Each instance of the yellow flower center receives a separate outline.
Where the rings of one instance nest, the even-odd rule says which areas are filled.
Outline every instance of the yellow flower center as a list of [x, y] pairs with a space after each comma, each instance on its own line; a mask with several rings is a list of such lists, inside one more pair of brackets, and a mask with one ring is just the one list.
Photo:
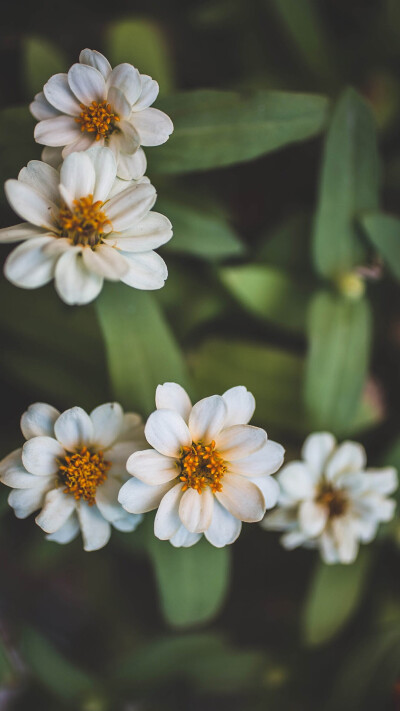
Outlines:
[[64, 492], [73, 495], [76, 500], [84, 499], [91, 507], [95, 502], [95, 495], [98, 487], [106, 481], [107, 477], [107, 473], [111, 466], [111, 462], [105, 460], [102, 451], [91, 453], [87, 447], [83, 447], [80, 451], [66, 456], [59, 465], [59, 476], [62, 482], [65, 486]]
[[100, 201], [93, 202], [93, 195], [87, 195], [89, 196], [74, 200], [72, 211], [68, 206], [64, 205], [60, 210], [58, 220], [62, 236], [71, 239], [74, 244], [80, 244], [94, 246], [100, 243], [101, 239], [106, 227], [112, 225], [103, 209], [103, 203]]
[[347, 509], [348, 503], [347, 499], [343, 491], [338, 489], [334, 489], [331, 484], [325, 483], [321, 488], [316, 500], [318, 503], [327, 507], [329, 518], [337, 517], [343, 515]]
[[88, 106], [80, 103], [81, 114], [74, 120], [81, 125], [81, 132], [96, 133], [96, 142], [102, 138], [107, 138], [115, 129], [115, 123], [120, 121], [119, 116], [113, 112], [111, 105], [105, 101], [100, 102], [94, 101]]
[[213, 440], [210, 444], [194, 443], [190, 446], [182, 447], [181, 450], [180, 462], [181, 474], [180, 479], [183, 483], [182, 490], [184, 491], [190, 488], [196, 489], [200, 495], [207, 485], [215, 493], [222, 490], [222, 485], [221, 481], [227, 469], [225, 462], [215, 448], [215, 443]]

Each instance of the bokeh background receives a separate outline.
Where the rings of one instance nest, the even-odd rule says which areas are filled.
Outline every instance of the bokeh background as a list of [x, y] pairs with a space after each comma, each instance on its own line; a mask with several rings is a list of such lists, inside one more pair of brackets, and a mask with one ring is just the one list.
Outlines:
[[[20, 445], [19, 416], [30, 403], [45, 400], [62, 409], [78, 404], [89, 409], [112, 398], [146, 417], [152, 409], [156, 384], [171, 379], [186, 384], [194, 399], [244, 383], [257, 397], [256, 423], [287, 448], [287, 461], [296, 457], [307, 433], [323, 428], [364, 443], [371, 465], [400, 464], [400, 216], [400, 5], [397, 0], [166, 0], [56, 3], [44, 0], [40, 3], [12, 2], [2, 8], [0, 35], [0, 181], [14, 176], [29, 159], [40, 157], [27, 104], [51, 74], [68, 69], [85, 46], [103, 51], [113, 64], [128, 60], [160, 82], [160, 97], [156, 105], [170, 114], [177, 130], [164, 147], [148, 149], [148, 173], [160, 196], [156, 207], [173, 221], [175, 237], [161, 250], [171, 273], [163, 291], [148, 295], [111, 283], [94, 306], [70, 308], [61, 303], [51, 286], [29, 293], [0, 280], [1, 455]], [[113, 533], [110, 544], [98, 553], [84, 554], [80, 540], [66, 547], [47, 542], [33, 520], [17, 521], [7, 505], [7, 489], [0, 489], [0, 711], [187, 711], [304, 711], [400, 710], [400, 523], [397, 517], [351, 566], [324, 566], [313, 551], [284, 552], [276, 535], [248, 525], [233, 547], [219, 551], [203, 542], [189, 550], [178, 550], [153, 538], [151, 514], [134, 534]], [[0, 226], [12, 225], [16, 219], [0, 194]]]

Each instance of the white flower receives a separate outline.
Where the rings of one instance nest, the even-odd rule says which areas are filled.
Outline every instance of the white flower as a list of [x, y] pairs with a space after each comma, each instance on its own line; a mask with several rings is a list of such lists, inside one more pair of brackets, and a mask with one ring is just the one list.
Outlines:
[[156, 389], [156, 411], [151, 414], [145, 427], [145, 438], [154, 449], [133, 453], [127, 463], [127, 468], [132, 477], [120, 488], [119, 501], [128, 512], [143, 513], [157, 508], [154, 531], [158, 538], [169, 541], [176, 547], [187, 547], [196, 543], [204, 533], [209, 542], [218, 547], [233, 543], [240, 534], [242, 522], [261, 521], [266, 509], [275, 505], [279, 490], [278, 485], [270, 475], [278, 470], [283, 461], [284, 451], [283, 446], [268, 440], [264, 430], [247, 424], [252, 417], [255, 407], [254, 397], [242, 386], [231, 388], [223, 396], [215, 395], [201, 400], [193, 406], [185, 390], [175, 383], [165, 383]]
[[171, 223], [164, 215], [150, 211], [156, 200], [156, 191], [147, 178], [128, 182], [116, 179], [116, 161], [110, 148], [95, 146], [86, 152], [74, 153], [66, 158], [59, 171], [47, 164], [39, 161], [32, 161], [19, 172], [18, 180], [8, 180], [5, 185], [6, 195], [15, 212], [27, 222], [0, 230], [0, 242], [15, 242], [25, 240], [9, 256], [5, 265], [5, 275], [16, 286], [29, 289], [37, 288], [55, 279], [55, 287], [60, 297], [68, 304], [85, 304], [96, 298], [102, 288], [104, 279], [123, 282], [129, 286], [144, 290], [157, 289], [163, 286], [168, 273], [163, 259], [153, 250], [168, 241], [172, 235]]
[[173, 129], [173, 125], [169, 117], [161, 111], [150, 107], [156, 99], [159, 89], [158, 83], [149, 76], [140, 74], [131, 64], [123, 63], [112, 69], [107, 59], [97, 51], [86, 49], [80, 53], [79, 62], [71, 66], [67, 74], [60, 73], [52, 76], [30, 106], [32, 114], [39, 122], [36, 126], [34, 135], [37, 142], [47, 147], [43, 152], [42, 159], [55, 165], [72, 152], [86, 150], [96, 141], [111, 148], [117, 160], [119, 177], [125, 179], [138, 179], [146, 172], [146, 158], [142, 146], [157, 146], [166, 142]]
[[391, 520], [394, 514], [395, 501], [386, 497], [397, 489], [397, 474], [395, 468], [366, 469], [366, 456], [364, 448], [356, 442], [347, 441], [337, 446], [335, 438], [330, 433], [314, 433], [307, 438], [302, 449], [302, 461], [294, 461], [284, 466], [277, 478], [281, 489], [277, 509], [266, 516], [262, 524], [266, 529], [286, 531], [281, 541], [285, 548], [292, 549], [302, 545], [319, 549], [325, 563], [351, 563], [356, 559], [360, 543], [369, 543], [376, 535], [379, 523]]
[[124, 413], [119, 403], [108, 403], [95, 408], [89, 415], [78, 406], [61, 413], [46, 403], [35, 403], [21, 417], [21, 429], [26, 441], [23, 447], [11, 453], [0, 464], [0, 481], [13, 489], [8, 500], [18, 518], [25, 518], [41, 508], [35, 522], [48, 534], [46, 539], [66, 544], [74, 539], [81, 529], [85, 551], [97, 550], [106, 545], [110, 537], [112, 524], [119, 531], [133, 531], [141, 520], [141, 516], [127, 514], [119, 504], [117, 498], [121, 485], [126, 479], [126, 461], [132, 450], [142, 449], [144, 440], [142, 420], [138, 414]]

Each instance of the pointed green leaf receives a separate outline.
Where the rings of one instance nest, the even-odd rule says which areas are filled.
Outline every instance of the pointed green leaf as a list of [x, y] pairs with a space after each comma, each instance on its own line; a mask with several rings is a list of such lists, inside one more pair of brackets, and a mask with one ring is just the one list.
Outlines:
[[356, 218], [361, 211], [377, 209], [379, 197], [380, 164], [379, 160], [374, 122], [371, 110], [362, 98], [353, 90], [349, 89], [344, 92], [335, 109], [327, 134], [324, 152], [318, 202], [314, 232], [314, 259], [317, 270], [322, 275], [335, 278], [342, 273], [350, 270], [363, 261], [365, 254], [357, 229]]
[[367, 236], [377, 251], [383, 258], [388, 268], [397, 279], [400, 280], [400, 219], [394, 216], [382, 213], [368, 213], [360, 218], [361, 225], [364, 229]]

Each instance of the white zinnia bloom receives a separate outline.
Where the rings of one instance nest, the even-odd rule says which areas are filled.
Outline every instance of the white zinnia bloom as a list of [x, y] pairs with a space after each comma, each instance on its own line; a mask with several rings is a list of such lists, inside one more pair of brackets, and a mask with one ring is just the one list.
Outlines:
[[307, 438], [302, 448], [302, 461], [295, 461], [285, 465], [277, 477], [280, 487], [280, 492], [277, 509], [266, 516], [262, 524], [266, 529], [286, 531], [281, 540], [285, 548], [292, 549], [302, 545], [319, 549], [325, 563], [352, 563], [356, 559], [360, 543], [369, 543], [376, 535], [379, 523], [391, 520], [394, 514], [395, 500], [386, 497], [397, 489], [397, 471], [391, 467], [376, 469], [366, 469], [366, 452], [359, 443], [348, 441], [338, 445], [333, 435], [326, 433], [314, 433]]
[[0, 481], [13, 489], [8, 500], [17, 517], [23, 519], [41, 508], [35, 522], [47, 533], [47, 539], [63, 544], [72, 541], [81, 530], [85, 551], [98, 550], [107, 544], [111, 533], [111, 525], [121, 531], [133, 531], [141, 520], [141, 516], [129, 514], [118, 503], [118, 493], [123, 482], [127, 479], [126, 462], [130, 453], [143, 447], [144, 440], [142, 419], [135, 413], [124, 413], [119, 403], [108, 403], [95, 408], [89, 415], [78, 406], [61, 413], [46, 403], [35, 403], [21, 417], [21, 429], [26, 441], [23, 447], [11, 453], [0, 464]]
[[86, 150], [96, 141], [111, 148], [117, 160], [119, 178], [137, 179], [144, 175], [146, 168], [146, 158], [142, 146], [157, 146], [166, 142], [173, 129], [173, 125], [169, 117], [161, 111], [151, 107], [159, 92], [159, 84], [149, 76], [140, 74], [138, 70], [128, 63], [120, 64], [113, 69], [107, 59], [97, 51], [86, 49], [81, 52], [78, 63], [72, 65], [67, 74], [62, 73], [52, 76], [30, 106], [32, 114], [39, 122], [36, 126], [34, 135], [37, 142], [47, 147], [43, 150], [42, 159], [55, 165], [72, 152]]
[[127, 468], [132, 477], [120, 488], [119, 501], [128, 512], [143, 513], [157, 508], [154, 531], [158, 538], [169, 541], [176, 547], [194, 545], [203, 535], [217, 548], [234, 542], [240, 534], [242, 523], [261, 521], [266, 509], [275, 505], [279, 490], [278, 485], [270, 475], [277, 471], [283, 462], [284, 452], [283, 446], [268, 440], [265, 430], [247, 424], [253, 415], [255, 404], [254, 396], [242, 386], [232, 388], [221, 396], [215, 395], [201, 400], [193, 406], [186, 391], [176, 383], [165, 383], [156, 389], [156, 411], [151, 414], [145, 426], [146, 439], [153, 449], [133, 453], [127, 462]]
[[32, 161], [19, 172], [18, 180], [6, 180], [5, 189], [8, 201], [18, 215], [27, 222], [0, 230], [0, 243], [23, 241], [8, 257], [4, 269], [6, 277], [17, 286], [28, 289], [37, 288], [55, 279], [55, 287], [60, 297], [68, 304], [86, 304], [97, 297], [102, 288], [104, 279], [123, 282], [129, 286], [146, 290], [157, 289], [163, 286], [168, 273], [163, 259], [153, 250], [168, 241], [172, 235], [171, 223], [164, 215], [150, 211], [156, 200], [156, 191], [147, 178], [128, 182], [116, 178], [116, 161], [111, 149], [97, 146], [86, 151], [69, 155], [58, 170], [40, 161]]

